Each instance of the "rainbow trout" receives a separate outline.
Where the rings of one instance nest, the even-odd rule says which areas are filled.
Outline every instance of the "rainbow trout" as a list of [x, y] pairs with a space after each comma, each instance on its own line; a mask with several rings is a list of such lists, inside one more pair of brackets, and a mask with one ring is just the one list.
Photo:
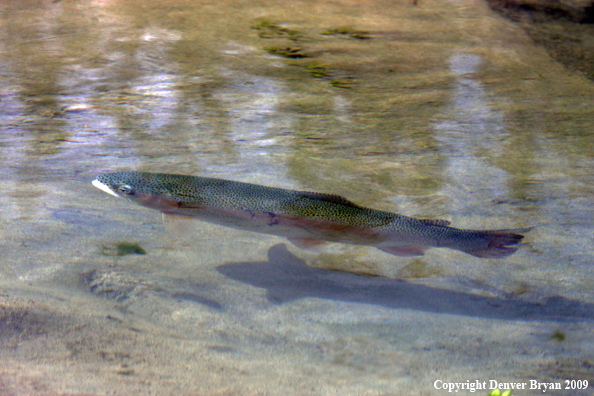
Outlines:
[[530, 229], [504, 230], [467, 230], [450, 227], [448, 221], [416, 219], [402, 215], [362, 207], [340, 196], [311, 192], [289, 190], [220, 179], [192, 176], [136, 172], [119, 172], [99, 175], [91, 184], [112, 195], [126, 198], [133, 202], [162, 212], [166, 222], [176, 217], [194, 218], [208, 222], [237, 229], [282, 236], [301, 248], [313, 248], [324, 241], [373, 246], [385, 252], [399, 256], [421, 256], [430, 247], [451, 248], [480, 258], [503, 258], [516, 252], [523, 237], [520, 233]]

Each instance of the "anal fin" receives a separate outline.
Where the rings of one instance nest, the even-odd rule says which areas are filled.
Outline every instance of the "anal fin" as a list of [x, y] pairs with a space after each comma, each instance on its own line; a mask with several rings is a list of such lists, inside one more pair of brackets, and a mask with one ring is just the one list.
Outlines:
[[385, 252], [393, 255], [405, 257], [422, 256], [424, 255], [424, 252], [429, 248], [426, 246], [385, 246], [383, 247], [375, 246], [379, 249]]

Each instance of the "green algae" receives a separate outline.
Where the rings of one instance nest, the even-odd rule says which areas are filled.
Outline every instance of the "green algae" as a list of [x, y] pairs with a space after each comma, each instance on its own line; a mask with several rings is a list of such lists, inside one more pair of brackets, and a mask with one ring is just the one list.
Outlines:
[[513, 390], [511, 389], [501, 391], [499, 388], [497, 388], [488, 393], [488, 396], [509, 396], [511, 395]]
[[354, 80], [353, 78], [349, 76], [350, 77], [333, 79], [329, 82], [333, 87], [342, 88], [352, 88], [353, 84], [354, 84]]
[[101, 245], [101, 254], [108, 256], [121, 256], [130, 255], [134, 254], [143, 255], [147, 254], [145, 249], [136, 243], [122, 242], [115, 245]]
[[276, 23], [266, 19], [264, 19], [253, 25], [252, 24], [251, 28], [260, 31], [258, 35], [261, 38], [271, 39], [276, 38], [286, 38], [292, 40], [296, 40], [302, 37], [302, 35], [300, 31], [283, 27]]
[[264, 49], [270, 53], [276, 55], [283, 57], [297, 59], [301, 58], [310, 57], [311, 55], [307, 53], [303, 52], [302, 47], [265, 47]]
[[566, 338], [566, 337], [565, 333], [559, 330], [557, 330], [551, 335], [550, 339], [553, 340], [560, 342], [564, 341]]
[[312, 77], [317, 78], [321, 78], [329, 76], [330, 72], [327, 66], [315, 61], [307, 64], [305, 67], [306, 70]]
[[352, 28], [348, 27], [343, 27], [339, 28], [331, 29], [321, 32], [320, 34], [325, 35], [330, 35], [348, 37], [361, 40], [370, 39], [371, 35], [365, 31], [356, 30]]

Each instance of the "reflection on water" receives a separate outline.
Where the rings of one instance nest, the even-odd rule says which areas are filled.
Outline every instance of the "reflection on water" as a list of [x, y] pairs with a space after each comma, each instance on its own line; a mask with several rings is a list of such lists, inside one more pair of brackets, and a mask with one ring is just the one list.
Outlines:
[[274, 161], [277, 156], [277, 152], [283, 148], [280, 139], [292, 125], [291, 116], [282, 116], [277, 110], [282, 92], [282, 85], [274, 79], [260, 77], [230, 70], [222, 70], [221, 75], [227, 77], [228, 83], [225, 87], [214, 92], [213, 96], [229, 113], [228, 132], [228, 138], [232, 140], [237, 155], [235, 161], [244, 165], [242, 171], [251, 174], [266, 174], [266, 179], [278, 181], [285, 179], [286, 170]]
[[[592, 128], [593, 83], [555, 63], [511, 24], [492, 15], [484, 5], [472, 2], [354, 2], [300, 1], [287, 4], [275, 2], [91, 1], [0, 2], [0, 156], [0, 231], [3, 260], [0, 266], [0, 381], [11, 394], [72, 392], [89, 394], [116, 391], [132, 394], [434, 394], [434, 380], [558, 381], [593, 377], [592, 314], [593, 165]], [[505, 260], [484, 260], [443, 249], [432, 249], [422, 258], [398, 258], [367, 247], [348, 247], [317, 255], [277, 244], [284, 240], [200, 223], [192, 241], [178, 241], [166, 232], [157, 213], [104, 195], [89, 184], [97, 173], [127, 169], [207, 175], [273, 186], [337, 193], [364, 205], [415, 216], [447, 218], [459, 227], [498, 228], [538, 225], [521, 251]], [[104, 255], [105, 248], [122, 242], [139, 244], [147, 255]], [[303, 57], [272, 56], [272, 48]], [[253, 26], [267, 26], [266, 39]]]
[[[509, 175], [503, 170], [489, 163], [489, 158], [501, 156], [503, 150], [502, 144], [509, 135], [506, 131], [506, 125], [502, 113], [491, 109], [487, 94], [479, 82], [472, 80], [472, 74], [477, 73], [482, 61], [480, 57], [456, 52], [450, 59], [450, 68], [455, 78], [450, 107], [446, 114], [451, 120], [436, 125], [437, 134], [436, 138], [440, 143], [440, 150], [447, 159], [447, 167], [444, 175], [448, 187], [442, 193], [451, 199], [453, 211], [460, 215], [485, 215], [491, 217], [496, 215], [489, 202], [496, 199], [508, 196]], [[498, 215], [501, 216], [501, 210], [497, 209]]]

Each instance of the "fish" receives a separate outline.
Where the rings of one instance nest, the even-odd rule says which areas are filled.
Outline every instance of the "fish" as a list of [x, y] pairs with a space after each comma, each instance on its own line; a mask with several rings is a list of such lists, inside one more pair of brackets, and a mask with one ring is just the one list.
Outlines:
[[359, 206], [342, 196], [315, 192], [290, 190], [216, 178], [173, 174], [138, 172], [116, 172], [100, 174], [91, 184], [112, 196], [125, 198], [137, 204], [162, 212], [165, 223], [173, 224], [179, 219], [195, 219], [237, 229], [284, 237], [297, 246], [305, 249], [314, 250], [327, 242], [372, 246], [389, 254], [405, 257], [422, 256], [428, 248], [447, 248], [463, 252], [479, 258], [506, 258], [517, 251], [524, 236], [531, 228], [488, 230], [459, 229], [451, 226], [449, 221], [440, 219], [419, 219], [398, 214]]

